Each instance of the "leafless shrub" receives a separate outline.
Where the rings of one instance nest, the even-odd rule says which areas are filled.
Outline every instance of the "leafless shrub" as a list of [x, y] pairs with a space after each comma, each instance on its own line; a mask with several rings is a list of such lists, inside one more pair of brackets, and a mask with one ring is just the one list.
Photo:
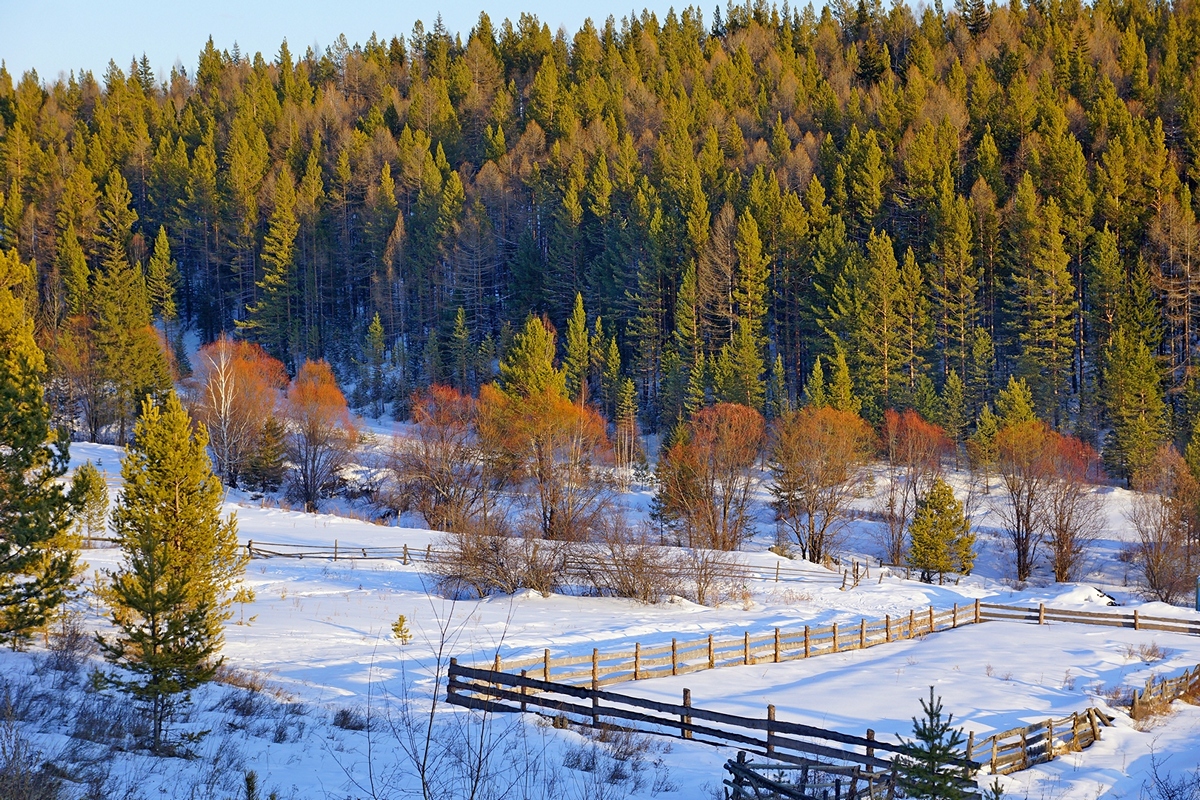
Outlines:
[[1149, 779], [1143, 783], [1141, 797], [1145, 800], [1200, 800], [1200, 767], [1182, 771], [1172, 771], [1164, 769], [1162, 762], [1157, 756], [1151, 755], [1151, 774]]
[[589, 549], [595, 557], [586, 559], [587, 578], [594, 588], [601, 593], [630, 598], [646, 603], [658, 603], [666, 596], [680, 593], [680, 557], [668, 549], [652, 544], [653, 533], [644, 525], [635, 530], [629, 527], [622, 515], [612, 518], [604, 527], [601, 542]]
[[687, 552], [683, 559], [682, 573], [688, 584], [693, 590], [689, 599], [702, 605], [718, 605], [740, 594], [744, 589], [744, 581], [740, 574], [745, 564], [733, 553], [723, 551], [702, 549], [692, 549]]
[[455, 533], [442, 538], [436, 546], [445, 553], [432, 567], [438, 578], [438, 590], [448, 596], [484, 596], [496, 593], [513, 593], [522, 589], [532, 589], [547, 595], [564, 582], [567, 574], [567, 548], [560, 542], [518, 537], [489, 536], [470, 533]]
[[49, 655], [46, 663], [52, 669], [63, 672], [76, 673], [84, 662], [98, 651], [95, 640], [82, 625], [80, 615], [75, 613], [66, 613], [60, 618], [59, 626], [49, 634]]
[[62, 783], [48, 767], [51, 762], [43, 760], [43, 755], [24, 738], [16, 720], [9, 717], [0, 722], [0, 796], [6, 800], [56, 800], [62, 796]]
[[365, 730], [368, 725], [367, 718], [363, 711], [357, 708], [347, 707], [341, 707], [334, 713], [332, 722], [334, 726], [344, 730], [359, 731]]
[[1197, 526], [1196, 502], [1200, 489], [1184, 461], [1172, 447], [1165, 445], [1160, 448], [1151, 464], [1134, 477], [1134, 488], [1139, 490], [1126, 516], [1139, 536], [1138, 562], [1147, 596], [1166, 603], [1174, 603], [1187, 596], [1194, 586], [1195, 566], [1192, 537]]

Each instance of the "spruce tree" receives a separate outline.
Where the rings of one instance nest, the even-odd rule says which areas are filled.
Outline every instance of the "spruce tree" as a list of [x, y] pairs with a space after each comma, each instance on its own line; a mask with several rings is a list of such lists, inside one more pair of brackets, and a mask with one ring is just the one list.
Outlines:
[[939, 400], [939, 412], [936, 418], [954, 445], [955, 451], [955, 466], [958, 467], [959, 451], [965, 439], [968, 422], [963, 383], [955, 371], [951, 371], [946, 378]]
[[1103, 353], [1102, 385], [1104, 405], [1111, 428], [1105, 442], [1104, 457], [1106, 467], [1112, 475], [1129, 479], [1152, 461], [1159, 445], [1167, 439], [1167, 408], [1164, 401], [1158, 364], [1146, 344], [1123, 328], [1118, 328]]
[[1037, 419], [1032, 393], [1024, 379], [1011, 376], [1007, 386], [997, 394], [996, 405], [1001, 427], [1006, 427]]
[[956, 499], [950, 486], [938, 477], [918, 504], [909, 528], [910, 547], [907, 559], [909, 566], [920, 571], [922, 581], [930, 583], [936, 573], [940, 584], [944, 574], [948, 572], [969, 573], [973, 566], [973, 552], [974, 538], [962, 504]]
[[791, 404], [783, 362], [781, 355], [777, 354], [770, 371], [767, 389], [767, 405], [768, 417], [772, 419], [779, 419], [791, 410]]
[[[473, 346], [464, 308], [460, 305], [456, 311], [450, 339], [450, 355], [453, 363], [455, 388], [462, 392], [470, 392], [472, 388], [471, 381], [473, 368], [476, 361], [476, 352]], [[379, 335], [382, 339], [382, 328]], [[380, 319], [377, 313], [376, 320]]]
[[107, 605], [117, 633], [99, 639], [105, 656], [129, 675], [116, 677], [116, 683], [145, 705], [151, 718], [151, 750], [163, 752], [165, 726], [173, 709], [186, 700], [189, 692], [210, 679], [221, 662], [218, 654], [223, 642], [223, 625], [230, 615], [231, 594], [242, 573], [245, 560], [238, 555], [236, 518], [220, 516], [224, 489], [212, 472], [207, 453], [207, 433], [202, 424], [193, 432], [190, 418], [173, 392], [161, 405], [147, 400], [122, 466], [124, 484], [121, 498], [112, 515], [112, 525], [123, 553], [123, 564], [108, 573], [98, 593]]
[[965, 800], [968, 796], [969, 774], [966, 768], [955, 763], [965, 755], [960, 749], [965, 741], [961, 729], [953, 727], [953, 714], [948, 715], [944, 720], [941, 698], [935, 696], [931, 685], [929, 701], [921, 700], [924, 718], [913, 717], [913, 741], [903, 740], [907, 751], [896, 758], [897, 788], [902, 795], [913, 800]]
[[51, 432], [42, 381], [46, 370], [44, 358], [33, 337], [34, 325], [22, 299], [13, 292], [31, 290], [34, 278], [33, 269], [21, 262], [15, 249], [0, 253], [0, 642], [20, 646], [34, 630], [45, 625], [66, 599], [78, 554], [65, 535], [70, 530], [73, 501], [64, 491], [58, 479], [65, 473], [68, 461], [68, 441], [65, 432]]

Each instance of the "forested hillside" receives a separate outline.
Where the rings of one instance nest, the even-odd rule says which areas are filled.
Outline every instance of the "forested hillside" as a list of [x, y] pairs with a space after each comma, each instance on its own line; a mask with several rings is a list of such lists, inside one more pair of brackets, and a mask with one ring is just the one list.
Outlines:
[[531, 313], [556, 327], [571, 392], [581, 389], [612, 419], [628, 378], [644, 430], [668, 429], [708, 402], [740, 402], [775, 415], [847, 368], [867, 420], [878, 421], [887, 408], [914, 408], [962, 442], [994, 391], [1012, 375], [1026, 379], [1039, 416], [1105, 449], [1111, 475], [1128, 476], [1166, 439], [1185, 447], [1200, 407], [1195, 367], [1200, 230], [1193, 191], [1200, 178], [1200, 9], [1193, 3], [1064, 2], [919, 8], [843, 2], [819, 10], [753, 5], [629, 18], [556, 34], [531, 16], [497, 25], [484, 14], [466, 37], [435, 27], [352, 46], [342, 38], [324, 52], [248, 54], [207, 45], [196, 66], [156, 75], [145, 61], [50, 82], [0, 71], [1, 247], [36, 265], [37, 291], [24, 293], [52, 369], [51, 402], [81, 437], [125, 439], [141, 396], [187, 371], [183, 332], [211, 341], [224, 331], [260, 343], [294, 373], [306, 359], [328, 358], [360, 403], [407, 417], [411, 392], [436, 381], [476, 392]]

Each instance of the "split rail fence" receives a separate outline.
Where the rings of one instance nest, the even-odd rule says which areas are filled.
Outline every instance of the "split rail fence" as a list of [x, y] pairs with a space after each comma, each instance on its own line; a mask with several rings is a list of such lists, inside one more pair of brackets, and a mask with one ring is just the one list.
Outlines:
[[1150, 708], [1159, 704], [1168, 704], [1182, 697], [1200, 697], [1200, 664], [1189, 670], [1185, 670], [1183, 674], [1174, 678], [1164, 678], [1156, 680], [1152, 677], [1147, 680], [1144, 689], [1134, 691], [1131, 700], [1131, 716], [1135, 719], [1139, 719], [1146, 715]]
[[1082, 751], [1101, 738], [1100, 728], [1112, 725], [1112, 718], [1095, 708], [1089, 707], [1083, 713], [1077, 712], [1060, 719], [1051, 719], [997, 733], [979, 740], [971, 732], [966, 749], [966, 758], [977, 764], [988, 766], [992, 774], [1007, 774], [1026, 769], [1036, 764], [1046, 762], [1066, 753]]
[[[447, 700], [450, 704], [492, 712], [532, 711], [567, 722], [670, 736], [720, 746], [733, 745], [777, 760], [802, 764], [817, 758], [858, 766], [870, 772], [886, 772], [892, 768], [891, 758], [908, 750], [904, 745], [876, 740], [873, 732], [858, 736], [777, 719], [774, 705], [769, 705], [763, 718], [751, 718], [692, 706], [690, 690], [684, 689], [681, 705], [628, 696], [596, 688], [546, 681], [534, 677], [461, 666], [452, 658], [448, 672]], [[978, 766], [959, 758], [959, 765], [972, 771]]]
[[983, 605], [978, 602], [939, 611], [932, 607], [870, 622], [864, 618], [856, 624], [813, 627], [785, 631], [779, 628], [763, 635], [745, 631], [738, 637], [718, 639], [712, 635], [683, 642], [673, 638], [670, 643], [649, 647], [634, 642], [633, 649], [602, 652], [595, 647], [590, 655], [551, 656], [549, 648], [538, 655], [506, 660], [497, 654], [492, 665], [493, 672], [513, 672], [532, 669], [543, 681], [597, 688], [627, 681], [689, 674], [697, 671], [733, 666], [783, 662], [872, 647], [984, 621]]

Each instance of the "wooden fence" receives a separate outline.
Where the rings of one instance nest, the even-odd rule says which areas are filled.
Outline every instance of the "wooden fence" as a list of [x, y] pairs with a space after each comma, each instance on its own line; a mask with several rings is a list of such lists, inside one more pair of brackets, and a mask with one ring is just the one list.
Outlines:
[[686, 641], [672, 639], [670, 643], [649, 647], [634, 642], [633, 649], [602, 652], [595, 647], [590, 655], [552, 657], [548, 648], [540, 655], [504, 660], [498, 653], [491, 667], [494, 672], [532, 671], [544, 681], [598, 688], [631, 680], [683, 675], [703, 670], [732, 666], [783, 662], [872, 647], [983, 621], [982, 605], [977, 601], [973, 604], [938, 611], [933, 606], [903, 615], [870, 621], [863, 618], [856, 624], [813, 627], [785, 631], [779, 628], [765, 634], [756, 634], [746, 631], [739, 637], [717, 639], [713, 635]]
[[1089, 708], [1082, 712], [1077, 712], [1060, 719], [1051, 719], [997, 733], [977, 741], [973, 732], [969, 736], [965, 757], [976, 763], [988, 765], [992, 774], [1007, 774], [1025, 769], [1036, 764], [1050, 761], [1062, 754], [1081, 751], [1100, 739], [1100, 727], [1111, 725], [1112, 719], [1097, 709]]
[[1179, 698], [1200, 696], [1200, 664], [1193, 668], [1174, 678], [1164, 678], [1157, 680], [1152, 677], [1147, 680], [1143, 690], [1134, 690], [1131, 699], [1131, 716], [1135, 719], [1139, 719], [1151, 713], [1153, 708], [1160, 704], [1168, 704]]
[[1036, 607], [1015, 606], [990, 603], [981, 603], [982, 616], [984, 621], [1000, 620], [1035, 622], [1042, 624], [1053, 622], [1066, 622], [1080, 624], [1127, 628], [1136, 630], [1159, 631], [1200, 635], [1200, 620], [1191, 620], [1143, 615], [1135, 608], [1131, 614], [1111, 612], [1091, 612], [1050, 608], [1041, 603]]
[[875, 800], [891, 800], [895, 795], [895, 782], [893, 772], [871, 772], [858, 765], [836, 766], [817, 761], [789, 764], [748, 762], [745, 750], [739, 750], [737, 760], [728, 760], [724, 768], [731, 776], [722, 782], [728, 789], [726, 796], [731, 800], [760, 800], [765, 797], [774, 800], [858, 800], [863, 797]]
[[[689, 689], [683, 689], [682, 704], [663, 703], [584, 686], [542, 680], [528, 676], [461, 666], [452, 658], [447, 679], [447, 702], [459, 706], [496, 712], [532, 711], [567, 721], [598, 727], [604, 725], [724, 746], [732, 745], [785, 762], [802, 763], [814, 757], [879, 771], [890, 769], [893, 755], [907, 752], [905, 745], [877, 740], [871, 730], [863, 737], [777, 719], [774, 705], [767, 705], [763, 718], [752, 718], [694, 707]], [[959, 758], [958, 765], [972, 771], [978, 766]]]

